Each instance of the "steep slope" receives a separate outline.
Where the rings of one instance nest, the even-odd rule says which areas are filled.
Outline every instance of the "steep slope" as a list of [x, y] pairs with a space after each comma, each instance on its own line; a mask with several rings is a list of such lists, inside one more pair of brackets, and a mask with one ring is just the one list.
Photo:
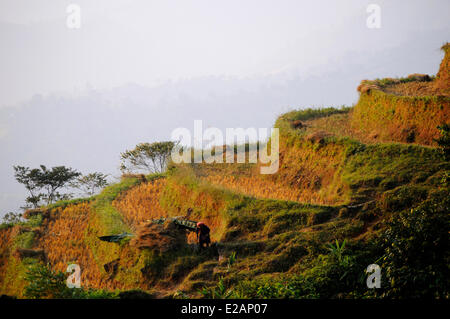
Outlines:
[[[146, 176], [124, 176], [121, 182], [107, 187], [99, 194], [90, 198], [59, 202], [53, 205], [25, 212], [26, 222], [13, 225], [4, 225], [0, 231], [0, 293], [25, 298], [24, 289], [29, 283], [24, 278], [28, 269], [41, 262], [53, 270], [64, 272], [69, 264], [79, 264], [82, 271], [81, 280], [82, 288], [115, 292], [140, 289], [155, 297], [268, 298], [348, 298], [416, 296], [416, 288], [407, 285], [413, 280], [427, 296], [448, 298], [450, 289], [448, 235], [449, 179], [450, 165], [432, 140], [439, 136], [436, 127], [449, 119], [449, 96], [404, 96], [397, 93], [410, 90], [401, 84], [423, 87], [422, 82], [434, 85], [442, 92], [448, 62], [443, 63], [435, 80], [419, 79], [364, 82], [359, 103], [352, 108], [305, 109], [282, 114], [274, 124], [280, 131], [280, 160], [278, 172], [272, 175], [259, 175], [260, 164], [193, 164], [171, 165], [166, 173]], [[148, 219], [185, 216], [192, 220], [205, 222], [211, 229], [212, 247], [201, 251], [195, 247], [195, 234], [177, 230], [172, 224], [154, 225]], [[365, 285], [365, 269], [371, 263], [379, 263], [386, 269], [387, 283], [381, 292], [369, 291]], [[100, 241], [99, 236], [118, 234], [131, 231], [135, 236], [116, 243]], [[428, 273], [419, 268], [429, 261], [433, 269]], [[409, 282], [399, 284], [398, 277]], [[172, 239], [177, 241], [176, 245], [168, 245]]]
[[[327, 127], [335, 127], [336, 122], [350, 121], [349, 114], [353, 109], [328, 109], [324, 110], [304, 110], [288, 113], [277, 119], [276, 126], [280, 128], [280, 162], [279, 171], [275, 174], [267, 176], [259, 174], [259, 165], [230, 165], [226, 164], [200, 165], [196, 168], [197, 176], [210, 182], [245, 194], [262, 198], [269, 198], [321, 204], [355, 204], [381, 197], [385, 191], [410, 184], [423, 184], [432, 188], [444, 171], [442, 166], [444, 163], [436, 149], [417, 145], [409, 145], [398, 143], [373, 143], [365, 144], [355, 139], [355, 136], [342, 137], [332, 130], [324, 131]], [[293, 128], [291, 124], [301, 120], [303, 124], [301, 128]]]
[[351, 122], [352, 127], [380, 141], [396, 141], [410, 143], [418, 143], [426, 145], [433, 145], [434, 141], [439, 135], [437, 127], [450, 119], [449, 66], [449, 43], [441, 47], [445, 54], [437, 76], [433, 79], [427, 75], [413, 74], [406, 78], [396, 79], [391, 78], [372, 81], [363, 81], [357, 90], [362, 94], [353, 112]]
[[445, 55], [441, 63], [440, 68], [436, 76], [435, 84], [435, 88], [444, 94], [444, 95], [449, 96], [450, 94], [450, 89], [449, 85], [450, 81], [450, 43], [447, 42], [441, 49], [445, 52]]

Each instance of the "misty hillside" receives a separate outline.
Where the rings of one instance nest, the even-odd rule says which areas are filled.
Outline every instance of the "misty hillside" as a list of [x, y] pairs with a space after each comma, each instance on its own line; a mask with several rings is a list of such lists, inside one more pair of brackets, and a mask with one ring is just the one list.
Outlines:
[[[0, 230], [0, 294], [22, 298], [255, 298], [425, 298], [448, 299], [450, 295], [449, 184], [450, 84], [448, 80], [450, 48], [448, 43], [442, 47], [444, 57], [434, 76], [416, 73], [399, 77], [359, 79], [346, 94], [351, 98], [357, 89], [357, 101], [353, 106], [287, 110], [275, 117], [272, 110], [253, 116], [282, 91], [287, 104], [291, 101], [285, 93], [294, 91], [299, 83], [294, 81], [268, 90], [257, 85], [243, 92], [239, 86], [223, 90], [225, 79], [208, 79], [218, 87], [196, 101], [187, 93], [173, 96], [170, 84], [162, 96], [152, 92], [153, 103], [147, 103], [147, 89], [133, 86], [114, 91], [114, 105], [108, 104], [105, 94], [93, 93], [82, 99], [37, 98], [16, 114], [8, 113], [13, 124], [2, 142], [7, 150], [27, 152], [39, 162], [46, 161], [108, 172], [117, 165], [119, 152], [150, 135], [156, 140], [165, 139], [172, 127], [184, 126], [198, 116], [215, 126], [257, 126], [270, 121], [280, 130], [279, 170], [273, 175], [260, 175], [261, 163], [227, 164], [208, 163], [170, 164], [162, 174], [124, 174], [118, 182], [106, 187], [97, 195], [58, 202], [25, 211], [24, 220], [2, 224]], [[307, 80], [306, 84], [321, 88], [340, 103], [348, 97], [332, 93], [354, 79], [345, 79], [345, 72], [336, 72], [333, 76]], [[69, 263], [81, 266], [81, 289], [68, 289], [65, 284], [65, 272]], [[198, 249], [194, 232], [199, 220], [209, 226], [212, 245]], [[377, 290], [367, 286], [367, 267], [374, 264], [381, 269], [383, 278]], [[133, 90], [136, 100], [119, 103], [122, 90]], [[63, 147], [68, 153], [53, 153], [56, 143], [77, 144], [79, 148]], [[80, 142], [74, 132], [88, 129], [90, 138]], [[206, 85], [187, 81], [187, 90], [204, 89]], [[167, 105], [165, 121], [156, 111]], [[181, 113], [173, 105], [193, 106]], [[221, 101], [208, 113], [208, 105], [217, 99]], [[125, 121], [132, 129], [125, 133], [122, 128]], [[308, 86], [299, 86], [306, 95]], [[242, 108], [251, 113], [241, 115]], [[71, 108], [63, 108], [70, 101]]]

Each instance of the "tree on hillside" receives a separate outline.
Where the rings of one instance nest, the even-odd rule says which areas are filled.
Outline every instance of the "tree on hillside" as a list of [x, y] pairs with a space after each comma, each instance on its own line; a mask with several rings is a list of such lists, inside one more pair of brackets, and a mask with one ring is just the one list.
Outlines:
[[72, 183], [72, 186], [79, 189], [87, 195], [90, 196], [94, 195], [97, 191], [103, 188], [108, 185], [107, 178], [108, 175], [99, 172], [90, 173], [79, 177]]
[[152, 173], [159, 173], [164, 172], [167, 166], [168, 160], [172, 150], [175, 145], [174, 142], [168, 141], [163, 142], [147, 143], [140, 143], [132, 150], [127, 150], [121, 154], [121, 164], [120, 168], [122, 172], [129, 172], [139, 170], [143, 170]]
[[59, 166], [48, 169], [45, 165], [40, 165], [40, 168], [29, 169], [29, 167], [17, 166], [13, 167], [15, 172], [14, 176], [19, 183], [24, 184], [26, 188], [29, 192], [30, 196], [26, 198], [26, 202], [37, 208], [41, 203], [41, 201], [48, 205], [55, 201], [70, 198], [70, 194], [63, 194], [59, 193], [59, 190], [66, 186], [81, 174], [74, 169], [63, 166]]
[[14, 176], [19, 183], [23, 184], [28, 191], [30, 195], [26, 198], [26, 202], [30, 204], [34, 207], [37, 208], [41, 199], [42, 195], [39, 191], [41, 188], [40, 184], [41, 178], [41, 173], [40, 169], [34, 168], [36, 169], [30, 169], [29, 167], [17, 166], [13, 166], [15, 172]]
[[384, 252], [382, 268], [385, 272], [385, 289], [379, 292], [383, 296], [393, 298], [432, 298], [447, 299], [450, 293], [450, 240], [449, 236], [450, 222], [450, 215], [448, 210], [450, 203], [448, 192], [437, 192], [428, 200], [416, 208], [402, 212], [393, 218], [382, 237]]

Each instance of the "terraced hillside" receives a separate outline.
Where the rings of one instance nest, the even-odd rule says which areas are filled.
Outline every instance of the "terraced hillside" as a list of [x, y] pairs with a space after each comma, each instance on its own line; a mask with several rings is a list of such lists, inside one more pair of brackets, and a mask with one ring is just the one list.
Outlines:
[[[22, 297], [40, 297], [115, 298], [130, 295], [163, 298], [205, 297], [214, 298], [329, 298], [420, 297], [449, 298], [449, 277], [449, 179], [450, 163], [434, 140], [441, 135], [436, 127], [448, 121], [450, 112], [448, 88], [442, 85], [449, 62], [443, 62], [437, 78], [415, 77], [364, 82], [358, 104], [349, 108], [306, 109], [283, 114], [274, 122], [280, 131], [280, 159], [278, 173], [271, 175], [259, 175], [260, 164], [207, 164], [171, 165], [163, 175], [125, 176], [120, 183], [106, 187], [100, 194], [89, 198], [62, 202], [25, 213], [26, 222], [2, 226], [0, 230], [0, 294]], [[186, 216], [191, 220], [202, 220], [211, 228], [212, 246], [200, 252], [195, 245], [195, 235], [174, 230], [169, 224], [155, 225], [148, 222], [152, 218]], [[30, 282], [29, 272], [40, 268], [39, 279], [50, 277], [56, 282], [65, 276], [58, 276], [73, 262], [81, 267], [81, 289], [69, 290], [55, 283], [53, 290], [34, 289], [41, 281]], [[372, 263], [380, 264], [383, 274], [382, 289], [367, 289], [365, 268]], [[135, 236], [116, 243], [100, 241], [98, 236], [118, 234], [131, 231]], [[424, 96], [424, 84], [438, 88], [426, 91], [439, 95]], [[417, 96], [412, 96], [415, 86], [422, 88]], [[444, 61], [448, 61], [448, 46], [446, 44]]]

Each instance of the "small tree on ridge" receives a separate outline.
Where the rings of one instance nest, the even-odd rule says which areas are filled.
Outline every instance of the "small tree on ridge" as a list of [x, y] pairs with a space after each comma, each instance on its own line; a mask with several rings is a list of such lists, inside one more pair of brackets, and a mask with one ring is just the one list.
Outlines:
[[140, 143], [132, 150], [127, 150], [121, 154], [121, 164], [120, 168], [122, 172], [127, 172], [139, 170], [143, 170], [152, 173], [161, 173], [165, 171], [172, 150], [175, 145], [174, 142], [168, 141], [163, 142], [147, 143]]

